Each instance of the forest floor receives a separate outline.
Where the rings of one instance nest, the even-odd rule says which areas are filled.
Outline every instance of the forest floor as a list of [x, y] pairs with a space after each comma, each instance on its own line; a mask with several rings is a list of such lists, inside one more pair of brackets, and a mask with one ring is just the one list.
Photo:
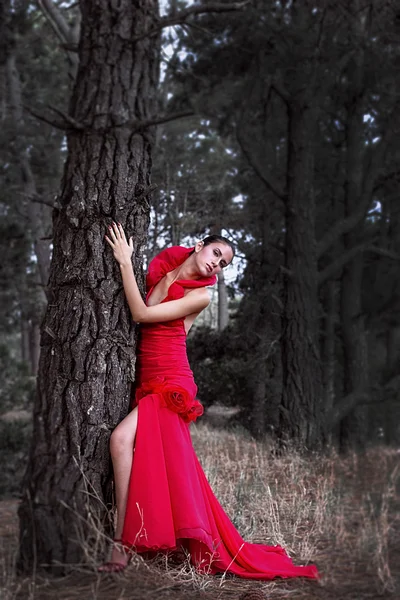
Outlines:
[[218, 578], [198, 575], [188, 563], [178, 568], [170, 565], [165, 557], [148, 563], [136, 556], [124, 573], [116, 575], [98, 575], [95, 569], [98, 557], [88, 555], [92, 563], [85, 567], [73, 569], [65, 578], [46, 578], [24, 579], [15, 575], [14, 567], [17, 545], [17, 499], [0, 500], [0, 600], [112, 600], [182, 599], [238, 600], [247, 596], [249, 600], [373, 600], [381, 598], [400, 599], [400, 450], [381, 447], [343, 457], [332, 451], [323, 455], [304, 456], [292, 451], [279, 455], [271, 444], [254, 442], [243, 433], [217, 430], [205, 424], [193, 427], [194, 443], [208, 478], [218, 498], [246, 540], [283, 545], [297, 564], [316, 563], [321, 573], [321, 580], [317, 582], [304, 579], [278, 580], [270, 582], [254, 582], [228, 576]]

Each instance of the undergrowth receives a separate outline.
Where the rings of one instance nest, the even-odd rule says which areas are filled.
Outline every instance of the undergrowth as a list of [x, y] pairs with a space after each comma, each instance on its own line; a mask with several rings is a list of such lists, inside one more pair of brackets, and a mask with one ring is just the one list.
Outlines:
[[303, 455], [293, 451], [278, 453], [270, 443], [257, 443], [244, 434], [217, 430], [205, 425], [198, 425], [192, 429], [195, 447], [214, 492], [244, 538], [248, 541], [283, 545], [297, 564], [316, 563], [322, 575], [320, 582], [296, 579], [257, 583], [231, 577], [227, 574], [221, 577], [199, 575], [187, 560], [177, 566], [165, 555], [147, 562], [137, 555], [123, 574], [105, 577], [96, 573], [96, 566], [103, 557], [109, 542], [98, 526], [93, 522], [90, 541], [82, 534], [80, 541], [84, 550], [86, 565], [74, 568], [67, 577], [60, 579], [38, 576], [34, 579], [24, 579], [15, 575], [16, 527], [5, 538], [0, 553], [0, 597], [5, 600], [36, 600], [77, 598], [81, 600], [168, 598], [182, 598], [238, 599], [247, 589], [262, 589], [269, 600], [291, 598], [296, 600], [329, 599], [358, 599], [394, 598], [400, 593], [395, 574], [400, 572], [399, 483], [398, 451], [383, 447], [372, 448], [363, 453], [340, 456], [333, 450], [322, 454]]

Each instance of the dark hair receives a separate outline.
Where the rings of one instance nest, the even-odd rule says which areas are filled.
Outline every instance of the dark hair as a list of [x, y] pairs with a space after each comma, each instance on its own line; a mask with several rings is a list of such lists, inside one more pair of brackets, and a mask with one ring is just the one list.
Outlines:
[[235, 247], [233, 243], [228, 239], [220, 235], [210, 235], [208, 236], [202, 240], [203, 242], [204, 247], [213, 243], [222, 243], [229, 246], [230, 247], [232, 251], [233, 257], [235, 256]]

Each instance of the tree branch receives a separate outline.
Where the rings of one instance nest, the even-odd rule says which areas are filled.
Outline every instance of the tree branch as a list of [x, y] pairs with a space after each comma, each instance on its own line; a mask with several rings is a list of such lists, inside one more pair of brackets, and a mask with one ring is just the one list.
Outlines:
[[271, 174], [265, 175], [264, 170], [261, 166], [258, 159], [246, 147], [243, 137], [240, 131], [240, 126], [239, 123], [236, 129], [237, 136], [237, 140], [248, 162], [253, 169], [257, 175], [267, 188], [269, 190], [277, 197], [284, 202], [286, 201], [286, 195], [280, 185], [278, 181], [275, 180]]
[[396, 261], [400, 261], [400, 255], [397, 254], [391, 251], [374, 245], [370, 245], [367, 241], [358, 245], [345, 252], [321, 271], [318, 273], [318, 285], [321, 285], [331, 278], [335, 273], [356, 256], [359, 252], [364, 251], [373, 253]]
[[318, 243], [317, 252], [319, 258], [343, 235], [351, 231], [366, 215], [373, 191], [374, 183], [381, 165], [388, 142], [393, 132], [388, 122], [386, 129], [385, 134], [378, 145], [370, 161], [369, 167], [366, 169], [360, 203], [356, 210], [352, 214], [345, 218], [336, 222], [326, 233]]
[[24, 109], [30, 114], [34, 117], [39, 120], [60, 130], [64, 131], [69, 128], [65, 126], [67, 125], [66, 124], [59, 121], [53, 120], [37, 112], [26, 105], [24, 105]]
[[204, 27], [202, 27], [196, 23], [192, 22], [187, 22], [189, 23], [184, 23], [183, 22], [182, 27], [186, 32], [190, 33], [190, 28], [199, 31], [203, 34], [209, 37], [214, 37], [214, 33]]
[[286, 268], [284, 265], [280, 265], [279, 268], [282, 273], [288, 278], [292, 280], [295, 278], [294, 273], [291, 269]]
[[27, 105], [24, 105], [24, 109], [28, 111], [31, 115], [40, 120], [54, 127], [63, 131], [70, 130], [70, 129], [83, 131], [84, 130], [89, 130], [89, 127], [87, 127], [83, 124], [78, 122], [72, 117], [63, 111], [53, 106], [49, 105], [48, 108], [52, 111], [59, 115], [62, 119], [62, 121], [54, 120], [49, 118], [42, 114], [38, 113]]
[[62, 43], [61, 46], [63, 49], [69, 52], [78, 54], [77, 53], [79, 52], [79, 48], [78, 44], [66, 43]]
[[345, 265], [350, 261], [360, 252], [364, 250], [367, 246], [369, 242], [365, 242], [351, 248], [347, 251], [342, 254], [335, 260], [322, 270], [318, 275], [318, 285], [321, 285], [331, 278], [338, 271]]
[[355, 407], [363, 401], [368, 400], [368, 393], [364, 390], [360, 389], [349, 394], [338, 401], [333, 408], [328, 411], [325, 416], [325, 423], [327, 431], [334, 429]]
[[55, 202], [52, 202], [43, 198], [36, 194], [28, 194], [21, 192], [17, 192], [19, 196], [30, 201], [31, 202], [41, 204], [49, 207], [53, 209], [56, 205]]
[[[237, 119], [236, 136], [238, 143], [246, 159], [256, 174], [266, 187], [270, 191], [284, 203], [287, 199], [287, 195], [284, 188], [276, 178], [272, 174], [270, 169], [266, 169], [266, 165], [261, 162], [257, 150], [253, 151], [249, 148], [249, 144], [247, 143], [248, 135], [246, 137], [246, 132], [248, 128], [246, 125], [246, 106], [254, 104], [251, 100], [255, 90], [257, 89], [257, 82], [259, 79], [256, 74], [253, 78], [254, 84], [249, 86], [249, 91], [247, 95], [247, 100], [242, 105], [242, 109], [239, 114]], [[271, 97], [272, 86], [270, 82], [268, 89], [268, 95], [263, 97], [264, 112], [266, 111]], [[256, 70], [260, 75], [260, 61], [256, 61]], [[260, 100], [257, 97], [257, 102]]]
[[136, 120], [123, 122], [119, 124], [113, 126], [108, 129], [113, 129], [125, 127], [128, 128], [132, 128], [132, 133], [137, 133], [135, 132], [141, 131], [150, 127], [162, 124], [183, 118], [193, 116], [195, 115], [195, 111], [191, 110], [168, 114], [158, 117], [144, 121], [138, 121]]
[[71, 43], [71, 30], [68, 23], [67, 23], [58, 7], [50, 0], [38, 0], [38, 4], [40, 8], [50, 23], [53, 29], [62, 42]]
[[359, 404], [373, 403], [375, 401], [371, 399], [371, 394], [379, 394], [379, 398], [375, 402], [380, 402], [382, 397], [384, 397], [391, 392], [398, 390], [400, 383], [400, 375], [395, 375], [385, 383], [383, 387], [379, 389], [359, 389], [352, 392], [338, 401], [333, 408], [328, 411], [325, 416], [325, 421], [327, 430], [331, 430], [335, 427]]
[[352, 230], [364, 217], [367, 211], [369, 200], [365, 195], [363, 200], [359, 205], [356, 211], [355, 211], [349, 216], [336, 222], [326, 233], [317, 245], [317, 256], [320, 257], [343, 235]]
[[39, 113], [25, 105], [24, 107], [31, 115], [40, 120], [63, 131], [69, 130], [84, 131], [90, 131], [93, 133], [102, 134], [107, 133], [116, 129], [125, 127], [131, 129], [132, 133], [140, 132], [150, 127], [187, 117], [195, 115], [194, 110], [189, 110], [165, 115], [144, 121], [133, 120], [124, 122], [104, 128], [95, 128], [87, 126], [83, 123], [79, 122], [71, 116], [56, 107], [49, 105], [48, 108], [62, 118], [62, 121], [54, 120]]
[[72, 51], [70, 47], [77, 47], [79, 39], [79, 25], [72, 27], [70, 26], [57, 6], [50, 0], [38, 0], [38, 5], [49, 22], [58, 37], [61, 41], [63, 46], [67, 49], [72, 64], [76, 67], [79, 61], [76, 51]]
[[290, 101], [290, 95], [289, 93], [283, 85], [283, 84], [279, 83], [276, 81], [274, 81], [271, 86], [271, 89], [288, 105]]
[[196, 5], [180, 11], [175, 14], [176, 15], [161, 18], [157, 26], [146, 31], [132, 39], [132, 43], [135, 43], [147, 37], [153, 36], [160, 32], [163, 28], [186, 23], [187, 19], [193, 15], [198, 15], [210, 13], [219, 13], [230, 12], [240, 10], [249, 4], [249, 0], [243, 2], [228, 4], [215, 2], [207, 5]]
[[49, 207], [52, 209], [56, 208], [55, 207], [55, 203], [46, 200], [37, 196], [32, 196], [29, 198], [31, 202], [38, 203]]
[[156, 184], [150, 184], [149, 186], [142, 191], [139, 195], [135, 197], [135, 201], [137, 202], [145, 198], [158, 188], [158, 185]]
[[367, 247], [368, 251], [373, 253], [396, 261], [400, 261], [400, 255], [396, 253], [386, 249], [373, 245]]
[[84, 124], [77, 121], [71, 116], [63, 111], [54, 106], [50, 105], [49, 104], [49, 109], [54, 112], [58, 115], [64, 120], [66, 124], [65, 128], [68, 129], [67, 125], [69, 125], [71, 129], [80, 130], [90, 129], [84, 125]]

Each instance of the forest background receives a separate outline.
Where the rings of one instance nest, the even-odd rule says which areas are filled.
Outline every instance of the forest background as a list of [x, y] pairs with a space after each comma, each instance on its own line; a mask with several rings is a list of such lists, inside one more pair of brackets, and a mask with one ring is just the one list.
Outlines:
[[[31, 497], [47, 496], [33, 511], [39, 550], [48, 561], [76, 559], [76, 545], [67, 543], [70, 520], [68, 510], [60, 517], [65, 526], [48, 551], [44, 549], [60, 520], [59, 494], [78, 503], [83, 471], [98, 494], [109, 501], [110, 479], [107, 445], [109, 432], [127, 411], [134, 375], [136, 331], [127, 311], [116, 267], [104, 244], [105, 226], [117, 218], [134, 238], [134, 265], [142, 285], [145, 266], [160, 249], [172, 244], [188, 244], [210, 233], [222, 233], [237, 243], [236, 263], [220, 276], [212, 306], [190, 336], [189, 352], [201, 399], [207, 408], [216, 403], [239, 409], [233, 424], [282, 449], [360, 451], [374, 445], [398, 446], [400, 439], [400, 291], [399, 118], [400, 12], [393, 1], [297, 2], [167, 2], [159, 18], [157, 2], [63, 2], [19, 0], [1, 3], [1, 129], [0, 200], [1, 220], [0, 403], [1, 451], [5, 462], [2, 495], [20, 493], [19, 472], [25, 469], [32, 428], [34, 432], [20, 513], [29, 540], [33, 535]], [[34, 423], [9, 422], [13, 412], [31, 411], [34, 405]], [[32, 545], [19, 559], [29, 569]]]

